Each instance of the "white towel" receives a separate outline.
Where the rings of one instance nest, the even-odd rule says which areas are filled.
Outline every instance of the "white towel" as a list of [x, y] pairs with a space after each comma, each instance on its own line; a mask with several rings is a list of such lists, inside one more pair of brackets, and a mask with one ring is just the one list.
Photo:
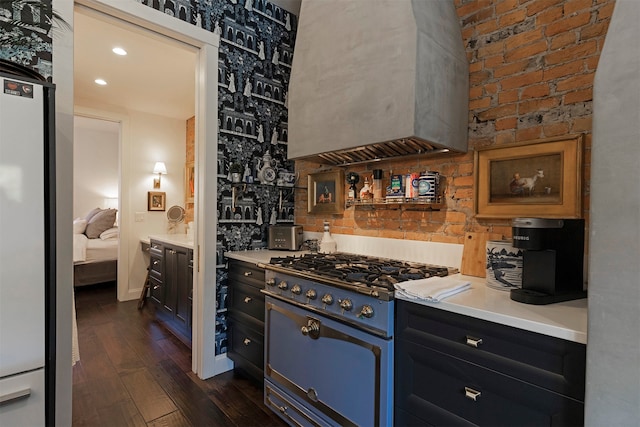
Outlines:
[[471, 288], [470, 282], [450, 277], [431, 277], [426, 279], [413, 280], [397, 283], [394, 286], [399, 293], [411, 299], [418, 300], [423, 300], [433, 302], [438, 302], [448, 297], [464, 291]]

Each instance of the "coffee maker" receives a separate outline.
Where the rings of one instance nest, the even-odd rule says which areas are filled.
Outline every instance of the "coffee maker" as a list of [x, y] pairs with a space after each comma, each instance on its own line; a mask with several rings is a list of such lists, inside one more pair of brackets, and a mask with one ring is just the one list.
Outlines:
[[510, 295], [511, 299], [523, 303], [541, 305], [583, 298], [587, 297], [587, 292], [583, 288], [584, 230], [584, 219], [577, 219], [514, 218], [512, 222], [513, 247], [523, 249], [522, 288], [512, 289]]

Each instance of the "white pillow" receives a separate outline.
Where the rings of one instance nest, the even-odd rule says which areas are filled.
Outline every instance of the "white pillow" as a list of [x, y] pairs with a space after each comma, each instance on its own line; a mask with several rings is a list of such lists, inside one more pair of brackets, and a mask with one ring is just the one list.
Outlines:
[[73, 233], [76, 234], [82, 234], [85, 232], [87, 225], [87, 220], [78, 218], [73, 221]]
[[106, 230], [99, 235], [100, 239], [105, 240], [109, 239], [118, 238], [119, 234], [119, 231], [117, 227], [113, 227]]

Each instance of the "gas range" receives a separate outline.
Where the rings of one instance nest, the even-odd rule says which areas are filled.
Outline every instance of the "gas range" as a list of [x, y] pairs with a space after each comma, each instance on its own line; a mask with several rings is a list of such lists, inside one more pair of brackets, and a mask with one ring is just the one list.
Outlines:
[[393, 426], [393, 379], [394, 283], [450, 274], [458, 271], [444, 267], [343, 253], [329, 254], [306, 254], [300, 257], [291, 256], [272, 258], [270, 263], [259, 265], [265, 269], [266, 285], [262, 291], [265, 295], [265, 404], [290, 425], [311, 426], [351, 426], [364, 425]]
[[326, 315], [340, 321], [347, 322], [377, 335], [387, 337], [392, 336], [393, 326], [393, 308], [394, 284], [402, 281], [422, 279], [435, 276], [441, 277], [457, 273], [456, 269], [447, 267], [345, 253], [324, 254], [312, 253], [301, 256], [288, 256], [272, 258], [269, 264], [265, 264], [266, 274], [266, 286], [264, 292], [317, 313]]

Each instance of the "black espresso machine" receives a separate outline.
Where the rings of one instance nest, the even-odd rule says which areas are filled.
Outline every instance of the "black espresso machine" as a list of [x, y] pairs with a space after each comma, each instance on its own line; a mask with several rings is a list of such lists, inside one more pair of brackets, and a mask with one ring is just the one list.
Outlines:
[[584, 230], [584, 219], [577, 219], [515, 218], [512, 222], [513, 246], [524, 250], [523, 255], [522, 288], [510, 290], [511, 299], [523, 303], [541, 305], [583, 298], [587, 297], [587, 292], [583, 288]]

